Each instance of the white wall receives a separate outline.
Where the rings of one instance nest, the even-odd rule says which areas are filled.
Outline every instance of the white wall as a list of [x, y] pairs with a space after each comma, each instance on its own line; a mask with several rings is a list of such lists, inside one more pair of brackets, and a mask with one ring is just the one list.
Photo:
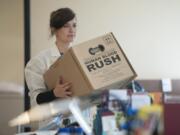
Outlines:
[[132, 64], [138, 75], [138, 78], [144, 79], [173, 78], [180, 78], [180, 64], [179, 60], [180, 56], [179, 49], [180, 51], [180, 0], [133, 0], [135, 1], [130, 0], [31, 0], [31, 27], [32, 57], [41, 50], [48, 47], [52, 45], [54, 41], [51, 39], [49, 39], [49, 31], [48, 27], [49, 21], [49, 15], [51, 11], [61, 7], [65, 7], [67, 6], [73, 9], [77, 13], [78, 21], [78, 29], [77, 38], [74, 44], [81, 42], [105, 33], [112, 31], [115, 35], [121, 46]]
[[24, 39], [23, 32], [23, 0], [0, 0], [0, 82], [3, 81], [12, 82], [17, 83], [23, 85], [24, 83], [24, 58], [23, 39]]

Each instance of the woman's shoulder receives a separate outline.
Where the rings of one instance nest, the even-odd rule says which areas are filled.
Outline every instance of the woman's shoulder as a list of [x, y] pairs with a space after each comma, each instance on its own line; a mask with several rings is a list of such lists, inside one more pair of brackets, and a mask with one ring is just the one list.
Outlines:
[[45, 59], [50, 57], [51, 56], [51, 52], [52, 48], [47, 48], [49, 49], [45, 49], [41, 51], [36, 55], [35, 54], [34, 59]]
[[32, 57], [27, 64], [27, 66], [30, 65], [28, 66], [36, 64], [38, 65], [41, 65], [51, 57], [51, 48], [47, 48], [49, 49], [45, 49], [41, 51], [37, 54]]

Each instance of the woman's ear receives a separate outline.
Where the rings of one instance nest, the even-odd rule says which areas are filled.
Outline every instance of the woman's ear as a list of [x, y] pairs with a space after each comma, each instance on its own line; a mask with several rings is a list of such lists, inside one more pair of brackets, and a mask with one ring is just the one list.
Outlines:
[[53, 27], [50, 28], [51, 36], [55, 35], [56, 29]]

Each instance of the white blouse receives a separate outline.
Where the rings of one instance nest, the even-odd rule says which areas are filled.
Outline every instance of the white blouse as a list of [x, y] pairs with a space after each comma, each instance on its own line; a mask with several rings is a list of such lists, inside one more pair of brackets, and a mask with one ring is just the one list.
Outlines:
[[43, 75], [56, 60], [61, 56], [57, 47], [57, 46], [54, 45], [53, 47], [48, 49], [44, 50], [41, 52], [36, 56], [31, 59], [27, 64], [25, 68], [25, 77], [27, 85], [29, 90], [29, 94], [31, 103], [31, 106], [33, 106], [37, 105], [36, 99], [38, 94], [43, 92], [48, 91], [48, 90], [45, 84], [44, 80]]

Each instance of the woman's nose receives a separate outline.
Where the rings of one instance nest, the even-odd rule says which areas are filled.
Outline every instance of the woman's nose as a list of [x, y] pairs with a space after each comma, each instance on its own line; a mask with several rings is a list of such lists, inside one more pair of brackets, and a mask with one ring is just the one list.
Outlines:
[[70, 27], [70, 32], [75, 32], [76, 31], [76, 27], [75, 29], [72, 25], [72, 27]]

